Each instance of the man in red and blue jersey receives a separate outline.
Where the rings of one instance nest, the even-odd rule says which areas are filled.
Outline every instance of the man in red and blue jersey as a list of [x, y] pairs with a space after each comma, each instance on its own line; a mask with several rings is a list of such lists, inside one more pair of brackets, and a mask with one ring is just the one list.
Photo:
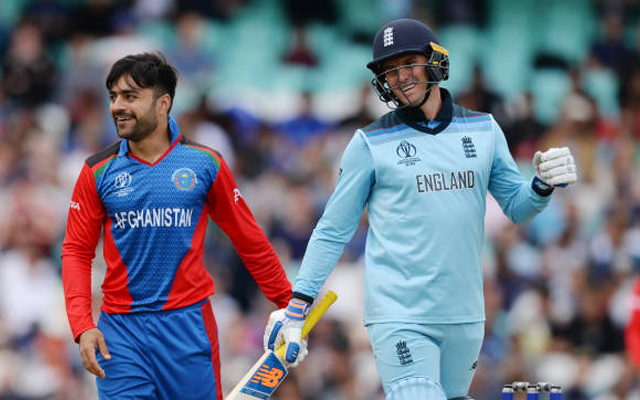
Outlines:
[[[204, 239], [209, 216], [229, 236], [239, 255], [267, 298], [280, 307], [286, 306], [291, 297], [291, 285], [272, 247], [247, 206], [224, 159], [216, 151], [192, 142], [181, 135], [177, 124], [170, 115], [178, 75], [161, 53], [125, 56], [113, 65], [106, 80], [110, 101], [110, 112], [122, 141], [87, 159], [77, 181], [71, 201], [62, 255], [64, 288], [68, 318], [74, 338], [79, 344], [84, 367], [97, 376], [98, 395], [102, 399], [222, 399], [217, 328], [209, 298], [214, 292], [214, 283], [203, 264]], [[100, 318], [96, 327], [91, 313], [91, 266], [101, 232], [103, 236], [104, 257], [108, 268], [102, 287], [103, 299]]]

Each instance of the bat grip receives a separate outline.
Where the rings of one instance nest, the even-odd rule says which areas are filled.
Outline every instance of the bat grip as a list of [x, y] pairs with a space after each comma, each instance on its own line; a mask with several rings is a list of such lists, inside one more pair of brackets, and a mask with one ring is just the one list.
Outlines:
[[[337, 297], [336, 293], [330, 290], [325, 294], [325, 295], [321, 301], [312, 309], [305, 319], [305, 323], [302, 329], [302, 339], [305, 339], [309, 333], [324, 314], [335, 301], [336, 301]], [[275, 352], [281, 359], [284, 359], [285, 351], [285, 345], [281, 345]]]

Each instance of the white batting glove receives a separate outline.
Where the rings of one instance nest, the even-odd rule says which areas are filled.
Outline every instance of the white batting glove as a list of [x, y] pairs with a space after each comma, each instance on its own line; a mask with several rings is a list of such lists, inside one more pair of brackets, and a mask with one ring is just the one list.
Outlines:
[[551, 148], [544, 152], [538, 151], [534, 154], [533, 165], [539, 178], [547, 184], [551, 186], [565, 186], [577, 182], [577, 168], [574, 162], [574, 159], [568, 147]]
[[283, 344], [286, 344], [285, 353], [285, 361], [292, 367], [296, 366], [308, 355], [307, 341], [302, 339], [302, 330], [310, 304], [300, 299], [293, 298], [289, 303], [287, 308], [274, 311], [270, 314], [263, 338], [263, 343], [265, 350], [270, 350], [274, 351]]

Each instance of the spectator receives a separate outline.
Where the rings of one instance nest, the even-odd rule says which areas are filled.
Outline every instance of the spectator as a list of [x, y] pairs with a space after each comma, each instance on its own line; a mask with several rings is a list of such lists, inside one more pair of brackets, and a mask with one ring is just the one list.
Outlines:
[[47, 55], [40, 29], [31, 23], [23, 23], [12, 33], [11, 43], [6, 56], [2, 62], [2, 72], [1, 77], [2, 89], [8, 100], [15, 102], [17, 106], [30, 107], [40, 105], [50, 100], [53, 96], [57, 80], [58, 69]]
[[463, 106], [476, 111], [487, 113], [491, 113], [495, 112], [501, 101], [500, 96], [489, 88], [484, 80], [481, 67], [477, 65], [474, 67], [473, 72], [472, 81], [469, 89], [457, 96], [456, 101]]

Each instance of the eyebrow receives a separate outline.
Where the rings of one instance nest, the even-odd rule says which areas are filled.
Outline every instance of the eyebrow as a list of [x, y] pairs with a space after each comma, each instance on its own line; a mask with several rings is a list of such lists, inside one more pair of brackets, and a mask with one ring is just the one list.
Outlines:
[[415, 63], [415, 62], [419, 55], [415, 54], [411, 55], [406, 58], [402, 59], [402, 61], [397, 63], [390, 63], [387, 65], [383, 65], [383, 69], [387, 70], [388, 69], [399, 68], [397, 67], [403, 66], [410, 63]]
[[112, 95], [120, 93], [123, 94], [138, 94], [139, 92], [138, 90], [134, 89], [124, 89], [120, 91], [114, 90], [109, 90], [109, 95]]

